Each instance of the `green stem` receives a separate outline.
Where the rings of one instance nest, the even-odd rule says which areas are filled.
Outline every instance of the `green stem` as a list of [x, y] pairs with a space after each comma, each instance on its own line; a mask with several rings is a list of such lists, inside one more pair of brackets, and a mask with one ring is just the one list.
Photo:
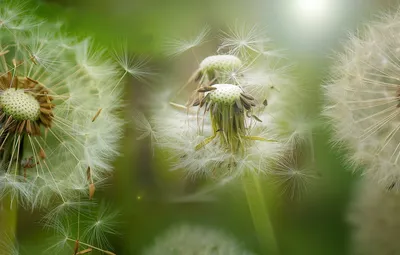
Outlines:
[[13, 254], [14, 249], [16, 240], [15, 239], [16, 235], [17, 219], [17, 211], [18, 207], [17, 198], [12, 196], [11, 194], [6, 194], [0, 202], [0, 238], [1, 252], [7, 252], [4, 254]]
[[[4, 254], [15, 254], [17, 243], [16, 244], [17, 224], [18, 200], [18, 196], [10, 190], [0, 201], [0, 244], [2, 247], [2, 252], [8, 252]], [[24, 139], [23, 135], [18, 144], [18, 154], [16, 160], [15, 167], [9, 167], [9, 169], [15, 169], [15, 175], [18, 175], [20, 173], [21, 161], [23, 154], [23, 143]], [[4, 152], [1, 156], [2, 160], [9, 158], [11, 150], [14, 152], [13, 143], [9, 144], [9, 149]], [[9, 161], [12, 162], [12, 155]]]
[[253, 222], [259, 241], [263, 254], [270, 255], [278, 255], [278, 249], [273, 229], [269, 215], [261, 186], [257, 175], [252, 173], [248, 173], [243, 179], [244, 190], [246, 194], [248, 204], [252, 218]]

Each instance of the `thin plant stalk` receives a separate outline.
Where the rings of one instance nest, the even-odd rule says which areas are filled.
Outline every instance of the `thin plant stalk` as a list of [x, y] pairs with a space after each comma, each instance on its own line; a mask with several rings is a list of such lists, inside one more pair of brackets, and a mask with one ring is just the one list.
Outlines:
[[[17, 227], [18, 217], [18, 197], [11, 192], [8, 192], [3, 198], [0, 202], [0, 245], [2, 246], [3, 252], [7, 252], [7, 254], [13, 254], [14, 248], [16, 244]], [[11, 169], [15, 169], [15, 174], [18, 174], [21, 170], [21, 160], [23, 156], [23, 144], [24, 138], [22, 137], [20, 145], [18, 150], [16, 162]], [[2, 155], [3, 159], [8, 159], [11, 148]], [[13, 143], [8, 146], [13, 146]]]
[[16, 236], [17, 220], [18, 205], [16, 197], [12, 197], [12, 194], [6, 194], [0, 202], [0, 244], [2, 247], [2, 252], [8, 252], [5, 254], [12, 254], [13, 248], [15, 245], [16, 239], [15, 241]]
[[260, 183], [257, 174], [249, 173], [243, 177], [242, 181], [248, 204], [252, 218], [253, 223], [256, 231], [263, 254], [272, 255], [278, 255], [278, 248], [272, 224], [270, 219], [268, 210]]

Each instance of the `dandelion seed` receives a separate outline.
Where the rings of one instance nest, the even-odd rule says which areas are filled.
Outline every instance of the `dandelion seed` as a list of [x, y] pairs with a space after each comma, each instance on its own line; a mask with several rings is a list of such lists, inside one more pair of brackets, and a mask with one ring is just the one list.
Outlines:
[[49, 252], [55, 252], [58, 254], [85, 254], [91, 251], [97, 251], [106, 254], [116, 254], [108, 250], [111, 246], [107, 238], [110, 235], [114, 235], [118, 233], [114, 230], [115, 224], [115, 217], [119, 214], [114, 209], [116, 208], [103, 205], [102, 203], [99, 207], [93, 207], [92, 203], [86, 212], [91, 212], [89, 213], [84, 213], [81, 217], [80, 213], [75, 221], [69, 214], [68, 217], [59, 217], [52, 219], [54, 220], [45, 226], [54, 232], [51, 241], [52, 245], [46, 250]]
[[100, 114], [102, 110], [102, 108], [99, 108], [99, 109], [96, 113], [94, 117], [92, 118], [92, 122], [94, 122]]
[[165, 46], [165, 53], [169, 56], [173, 56], [171, 57], [177, 56], [204, 43], [205, 39], [208, 35], [210, 32], [210, 27], [208, 26], [204, 26], [201, 31], [200, 31], [196, 37], [189, 39], [172, 39], [168, 40]]
[[311, 185], [311, 181], [316, 178], [316, 171], [313, 171], [312, 166], [308, 161], [306, 155], [308, 154], [303, 152], [306, 150], [298, 145], [295, 150], [287, 152], [284, 156], [277, 161], [276, 165], [272, 166], [269, 174], [272, 180], [281, 190], [283, 195], [287, 195], [291, 199], [300, 199]]
[[88, 249], [83, 250], [76, 253], [77, 255], [82, 254], [86, 254], [91, 252], [94, 250], [92, 248], [88, 248]]
[[102, 248], [111, 247], [111, 245], [108, 240], [108, 236], [113, 235], [117, 235], [118, 233], [115, 229], [118, 224], [116, 220], [120, 213], [115, 207], [116, 206], [107, 205], [103, 203], [97, 209], [95, 214], [90, 216], [82, 223], [84, 226], [84, 231], [82, 235], [82, 239], [95, 246]]
[[138, 135], [137, 140], [141, 140], [147, 137], [150, 137], [152, 142], [156, 141], [156, 134], [152, 126], [148, 120], [146, 118], [143, 113], [140, 112], [136, 110], [134, 110], [133, 118], [135, 122], [137, 130], [139, 133], [139, 137]]
[[237, 55], [245, 57], [248, 57], [250, 53], [255, 53], [259, 54], [264, 52], [264, 45], [270, 41], [266, 35], [265, 31], [263, 31], [260, 27], [255, 25], [251, 27], [244, 23], [236, 22], [234, 25], [228, 28], [228, 32], [222, 31], [221, 36], [221, 44], [219, 48], [218, 47], [218, 52], [227, 52], [228, 54]]
[[142, 56], [130, 56], [126, 44], [119, 50], [114, 50], [114, 57], [117, 63], [121, 66], [124, 71], [123, 78], [126, 74], [130, 74], [134, 78], [141, 82], [148, 83], [150, 78], [154, 76], [154, 72], [148, 67], [149, 60], [150, 59]]

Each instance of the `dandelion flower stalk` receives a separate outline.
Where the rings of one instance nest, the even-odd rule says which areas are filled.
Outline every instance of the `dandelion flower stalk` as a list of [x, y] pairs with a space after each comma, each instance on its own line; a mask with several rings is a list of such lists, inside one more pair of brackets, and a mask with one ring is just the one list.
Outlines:
[[[15, 242], [14, 238], [16, 237], [17, 219], [18, 205], [16, 200], [11, 198], [11, 194], [7, 194], [0, 202], [0, 226], [1, 228], [0, 243], [5, 244], [13, 243], [12, 244], [2, 248], [3, 252], [9, 252], [6, 254], [13, 254], [9, 249], [12, 249]], [[8, 250], [6, 251], [4, 249]]]
[[270, 219], [268, 210], [266, 202], [264, 197], [262, 188], [258, 177], [254, 173], [250, 173], [244, 176], [242, 181], [244, 190], [246, 195], [247, 201], [254, 224], [259, 240], [263, 254], [278, 254], [278, 248], [272, 224]]

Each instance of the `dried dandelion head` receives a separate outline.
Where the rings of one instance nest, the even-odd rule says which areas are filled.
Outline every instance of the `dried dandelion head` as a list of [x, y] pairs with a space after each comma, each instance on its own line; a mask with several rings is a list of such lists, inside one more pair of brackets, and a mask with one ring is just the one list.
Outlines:
[[142, 254], [145, 255], [156, 255], [160, 254], [171, 255], [192, 255], [196, 254], [201, 255], [221, 255], [226, 254], [237, 255], [250, 255], [254, 253], [245, 250], [235, 239], [221, 231], [205, 227], [185, 224], [183, 225], [173, 226], [160, 236], [156, 238], [154, 244], [150, 247], [144, 250]]
[[[199, 88], [198, 93], [204, 93], [201, 100], [199, 99], [193, 103], [193, 107], [199, 105], [200, 111], [203, 106], [204, 108], [204, 112], [210, 111], [210, 119], [213, 132], [213, 136], [219, 136], [221, 145], [233, 152], [245, 149], [242, 145], [248, 134], [247, 130], [248, 128], [245, 118], [251, 114], [251, 108], [256, 106], [254, 99], [251, 95], [247, 94], [238, 86], [230, 84], [213, 84], [215, 85]], [[209, 139], [195, 147], [200, 149], [203, 146], [211, 139]]]
[[68, 204], [81, 194], [93, 195], [95, 185], [103, 180], [111, 169], [109, 163], [117, 153], [117, 142], [120, 136], [120, 129], [122, 122], [116, 115], [115, 110], [121, 106], [120, 91], [116, 86], [120, 82], [121, 73], [115, 63], [107, 59], [105, 50], [94, 47], [90, 39], [80, 40], [63, 34], [57, 25], [46, 23], [33, 17], [24, 10], [24, 6], [3, 2], [0, 8], [0, 188], [0, 198], [8, 193], [14, 198], [19, 197], [21, 202], [34, 207], [48, 204], [53, 198], [58, 197], [62, 204]]
[[357, 35], [350, 37], [345, 49], [344, 53], [338, 54], [337, 60], [332, 72], [333, 76], [330, 84], [326, 87], [325, 94], [327, 101], [325, 113], [332, 123], [334, 130], [333, 143], [344, 145], [349, 149], [349, 161], [356, 166], [362, 165], [368, 175], [385, 186], [389, 186], [399, 181], [400, 175], [400, 134], [399, 130], [400, 124], [398, 116], [400, 112], [399, 103], [399, 92], [400, 84], [399, 67], [400, 41], [397, 35], [400, 30], [400, 17], [397, 13], [384, 16], [379, 20], [362, 28]]

